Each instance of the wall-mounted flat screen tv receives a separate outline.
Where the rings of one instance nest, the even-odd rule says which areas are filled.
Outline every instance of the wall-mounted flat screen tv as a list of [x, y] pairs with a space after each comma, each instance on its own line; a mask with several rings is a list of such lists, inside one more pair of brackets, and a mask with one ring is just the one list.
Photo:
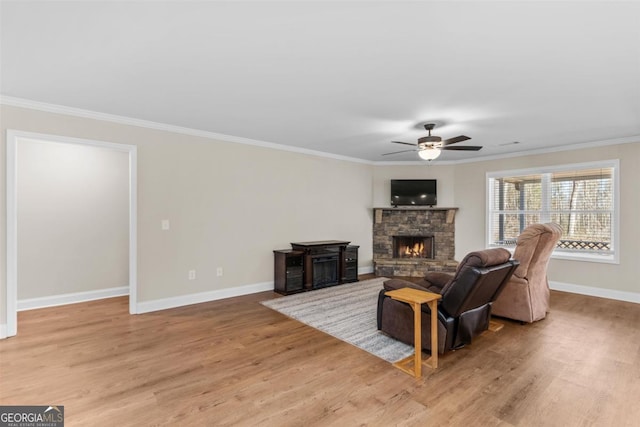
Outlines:
[[404, 179], [391, 179], [391, 206], [435, 206], [437, 203], [437, 181], [433, 179], [410, 180]]

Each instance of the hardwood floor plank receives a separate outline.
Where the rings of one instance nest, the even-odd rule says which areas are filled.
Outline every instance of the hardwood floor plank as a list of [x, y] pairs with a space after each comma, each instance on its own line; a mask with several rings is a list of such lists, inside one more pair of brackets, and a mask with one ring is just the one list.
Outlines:
[[440, 357], [438, 370], [424, 369], [422, 379], [414, 379], [368, 353], [262, 306], [259, 301], [279, 296], [266, 292], [141, 315], [129, 316], [126, 297], [23, 312], [19, 312], [19, 335], [0, 342], [0, 404], [64, 404], [67, 426], [106, 425], [134, 426], [205, 425], [220, 426], [439, 425], [563, 426], [636, 425], [640, 412], [636, 402], [640, 389], [640, 305], [552, 291], [552, 311], [545, 320], [529, 325], [502, 319], [503, 330], [485, 333], [468, 346]]

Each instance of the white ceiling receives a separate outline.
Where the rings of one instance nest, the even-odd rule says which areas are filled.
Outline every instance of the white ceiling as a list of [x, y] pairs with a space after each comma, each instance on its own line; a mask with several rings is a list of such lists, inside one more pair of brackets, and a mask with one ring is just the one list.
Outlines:
[[1, 93], [5, 97], [42, 102], [312, 150], [369, 161], [416, 161], [416, 152], [382, 157], [383, 153], [404, 149], [390, 140], [413, 142], [427, 133], [420, 126], [428, 121], [438, 124], [435, 134], [448, 138], [462, 134], [473, 138], [458, 145], [483, 145], [480, 152], [444, 152], [438, 161], [453, 161], [600, 141], [626, 141], [640, 137], [640, 2], [516, 2], [284, 1], [235, 2], [1, 1]]

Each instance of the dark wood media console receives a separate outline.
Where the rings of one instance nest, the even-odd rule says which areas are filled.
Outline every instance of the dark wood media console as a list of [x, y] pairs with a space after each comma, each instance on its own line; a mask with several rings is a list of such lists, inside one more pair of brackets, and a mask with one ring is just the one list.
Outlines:
[[291, 243], [292, 249], [274, 250], [274, 291], [285, 295], [358, 281], [358, 250], [359, 246], [349, 245], [349, 241], [328, 240], [324, 241], [305, 242]]

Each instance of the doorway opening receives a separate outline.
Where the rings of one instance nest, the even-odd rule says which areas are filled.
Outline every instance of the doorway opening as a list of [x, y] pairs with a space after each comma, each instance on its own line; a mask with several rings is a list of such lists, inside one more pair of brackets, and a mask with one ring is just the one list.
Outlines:
[[[6, 199], [7, 213], [7, 256], [6, 284], [7, 288], [5, 306], [7, 321], [5, 328], [0, 328], [0, 338], [6, 338], [17, 334], [18, 288], [19, 277], [18, 272], [18, 224], [19, 216], [18, 203], [19, 149], [35, 142], [42, 144], [57, 144], [68, 148], [79, 147], [90, 148], [95, 147], [111, 153], [116, 152], [125, 153], [128, 164], [126, 169], [128, 185], [128, 218], [124, 220], [128, 225], [128, 272], [124, 277], [128, 279], [129, 311], [132, 315], [137, 313], [137, 258], [136, 254], [137, 216], [136, 194], [137, 190], [137, 147], [133, 145], [128, 145], [27, 132], [7, 130], [7, 139], [6, 181], [7, 189]], [[59, 305], [54, 302], [48, 305]]]

